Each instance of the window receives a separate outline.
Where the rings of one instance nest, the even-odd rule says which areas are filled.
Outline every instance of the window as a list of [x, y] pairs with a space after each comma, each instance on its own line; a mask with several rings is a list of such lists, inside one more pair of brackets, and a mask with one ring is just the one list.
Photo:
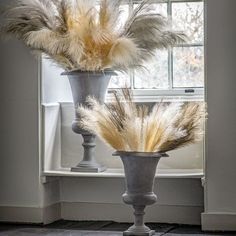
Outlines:
[[[117, 88], [122, 88], [126, 84], [132, 88], [135, 96], [152, 96], [193, 95], [203, 95], [204, 79], [204, 27], [204, 7], [202, 1], [192, 0], [187, 1], [179, 0], [168, 0], [161, 3], [157, 0], [153, 0], [154, 11], [160, 13], [173, 19], [173, 28], [177, 30], [183, 30], [189, 36], [189, 41], [184, 45], [176, 45], [173, 49], [157, 51], [155, 57], [144, 66], [148, 69], [140, 72], [131, 73], [129, 76], [121, 73], [117, 76], [112, 78], [110, 85], [110, 89]], [[135, 1], [129, 0], [128, 4], [122, 6], [122, 19], [126, 19], [131, 9], [136, 7]]]

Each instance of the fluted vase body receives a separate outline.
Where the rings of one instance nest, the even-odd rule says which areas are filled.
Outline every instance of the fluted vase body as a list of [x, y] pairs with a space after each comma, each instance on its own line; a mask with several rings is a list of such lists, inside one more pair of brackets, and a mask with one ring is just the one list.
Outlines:
[[161, 157], [168, 156], [162, 153], [128, 152], [117, 152], [112, 155], [119, 155], [123, 163], [125, 175], [126, 191], [123, 195], [123, 201], [127, 204], [132, 205], [134, 209], [134, 217], [135, 215], [134, 225], [129, 228], [123, 235], [128, 235], [147, 236], [154, 235], [155, 231], [154, 231], [147, 227], [144, 223], [144, 210], [146, 206], [154, 204], [157, 200], [157, 196], [156, 196], [153, 191], [156, 171], [157, 165]]
[[98, 163], [95, 158], [95, 149], [96, 145], [95, 140], [95, 135], [84, 130], [79, 127], [78, 123], [80, 119], [80, 115], [77, 111], [78, 106], [82, 105], [86, 106], [86, 100], [88, 96], [96, 98], [100, 103], [104, 103], [106, 93], [111, 77], [117, 73], [109, 70], [94, 72], [82, 71], [75, 71], [65, 72], [61, 75], [67, 75], [70, 83], [72, 94], [75, 110], [75, 117], [72, 123], [72, 129], [75, 133], [83, 135], [84, 143], [83, 141], [84, 152], [82, 161], [75, 167], [71, 167], [71, 171], [80, 172], [100, 172], [105, 171], [106, 167]]

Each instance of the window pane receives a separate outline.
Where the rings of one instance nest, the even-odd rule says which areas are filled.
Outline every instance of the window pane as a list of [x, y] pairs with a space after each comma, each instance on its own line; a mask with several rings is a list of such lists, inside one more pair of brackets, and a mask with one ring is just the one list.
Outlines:
[[166, 89], [169, 87], [168, 74], [168, 52], [166, 51], [157, 51], [155, 56], [154, 59], [145, 64], [145, 68], [141, 71], [135, 73], [134, 86], [135, 88], [140, 89], [142, 88], [147, 89]]
[[[118, 72], [116, 70], [117, 76], [112, 76], [109, 86], [110, 89], [123, 88], [126, 86], [129, 86], [130, 88], [130, 75], [124, 73]], [[122, 26], [125, 22], [127, 19], [129, 15], [129, 6], [128, 4], [124, 4], [120, 6], [120, 9], [121, 13], [119, 19], [119, 24], [118, 22], [117, 27], [122, 27]]]
[[109, 86], [110, 89], [123, 88], [127, 86], [130, 87], [130, 78], [131, 78], [129, 74], [127, 74], [116, 71], [116, 72], [118, 75], [116, 76], [112, 76]]
[[176, 87], [204, 87], [204, 50], [202, 46], [198, 47], [187, 47], [181, 48], [183, 47], [174, 48], [173, 51], [173, 86]]
[[174, 26], [175, 29], [182, 30], [187, 34], [189, 38], [191, 43], [203, 43], [204, 39], [204, 34], [203, 25], [204, 17], [203, 2], [182, 2], [178, 3], [172, 3], [172, 15]]
[[[149, 61], [144, 65], [144, 69], [139, 71], [135, 73], [134, 80], [134, 88], [139, 89], [166, 89], [169, 87], [168, 76], [168, 52], [166, 51], [160, 51], [156, 52], [156, 57]], [[165, 3], [153, 3], [151, 7], [153, 8], [152, 12], [156, 13], [161, 14], [166, 17], [167, 17], [167, 4]], [[138, 4], [134, 4], [134, 8], [135, 8], [139, 5]]]

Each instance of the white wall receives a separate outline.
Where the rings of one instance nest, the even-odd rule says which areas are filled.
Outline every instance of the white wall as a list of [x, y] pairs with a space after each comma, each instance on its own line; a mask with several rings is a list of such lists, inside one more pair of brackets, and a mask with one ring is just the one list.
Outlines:
[[[50, 217], [45, 217], [44, 207], [56, 203], [59, 195], [57, 183], [48, 183], [43, 186], [40, 179], [41, 171], [40, 145], [39, 108], [40, 93], [39, 78], [39, 62], [22, 43], [16, 40], [10, 40], [8, 41], [0, 41], [0, 190], [0, 221], [27, 222], [31, 222], [40, 223], [49, 220]], [[1, 0], [0, 4], [0, 8], [6, 4], [12, 2], [8, 0]]]
[[21, 43], [14, 41], [0, 44], [0, 69], [1, 73], [0, 80], [0, 109], [1, 113], [0, 120], [0, 184], [1, 188], [0, 195], [0, 205], [37, 206], [40, 204], [39, 197], [39, 159], [38, 153], [39, 149], [38, 138], [39, 135], [38, 130], [38, 66], [37, 62], [25, 47]]
[[70, 85], [67, 76], [61, 76], [62, 71], [64, 70], [58, 67], [51, 61], [47, 59], [43, 58], [42, 59], [42, 103], [46, 103], [65, 102], [72, 102], [72, 97]]
[[235, 152], [236, 138], [236, 63], [235, 59], [236, 51], [236, 13], [235, 15], [236, 4], [236, 0], [206, 0], [207, 8], [206, 17], [207, 23], [206, 56], [207, 72], [206, 70], [207, 84], [207, 98], [209, 117], [208, 121], [207, 140], [206, 166], [205, 170], [206, 174], [205, 191], [205, 212], [202, 217], [203, 229], [216, 229], [225, 230], [229, 229], [236, 230], [236, 168], [236, 156]]
[[[91, 177], [85, 178], [65, 177], [61, 179], [61, 184], [62, 218], [69, 220], [111, 220], [121, 222], [133, 222], [133, 210], [131, 206], [125, 205], [122, 201], [122, 195], [125, 191], [124, 178], [95, 178]], [[151, 206], [146, 208], [146, 212], [145, 221], [150, 222], [178, 223], [181, 224], [200, 224], [200, 214], [203, 210], [203, 194], [201, 182], [198, 178], [157, 178], [155, 183], [154, 190], [158, 197], [157, 204]]]

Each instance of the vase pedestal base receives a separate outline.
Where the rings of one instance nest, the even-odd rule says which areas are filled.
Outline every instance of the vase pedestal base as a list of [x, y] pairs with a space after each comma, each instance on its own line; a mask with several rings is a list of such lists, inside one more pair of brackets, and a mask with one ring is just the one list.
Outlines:
[[131, 228], [127, 230], [128, 231], [123, 232], [123, 236], [152, 236], [156, 233], [155, 232], [154, 230], [145, 231], [139, 230], [135, 230]]
[[[88, 132], [83, 132], [81, 133], [84, 141], [82, 145], [84, 149], [83, 160], [76, 166], [71, 168], [71, 172], [86, 172], [95, 173], [104, 172], [106, 169], [107, 168], [103, 165], [97, 162], [95, 158], [95, 149], [96, 145], [95, 140], [96, 136], [95, 135]], [[80, 130], [77, 125], [78, 130], [76, 130], [76, 128], [75, 123], [73, 124], [74, 130], [74, 131], [79, 132], [80, 132]]]
[[76, 166], [78, 167], [73, 167], [71, 168], [71, 172], [87, 172], [96, 173], [103, 172], [107, 169], [106, 168], [105, 166], [95, 167], [82, 167]]

